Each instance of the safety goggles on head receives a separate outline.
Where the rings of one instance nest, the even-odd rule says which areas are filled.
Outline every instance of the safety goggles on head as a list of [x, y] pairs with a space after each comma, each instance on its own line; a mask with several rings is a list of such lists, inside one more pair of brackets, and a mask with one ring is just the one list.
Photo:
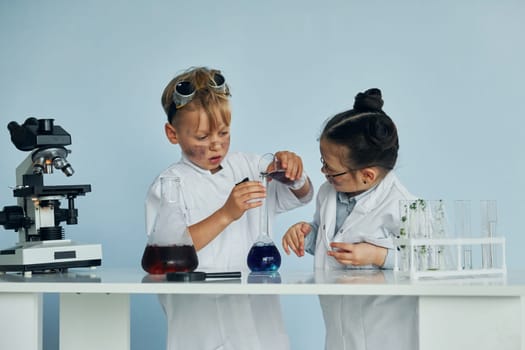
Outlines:
[[[189, 81], [184, 80], [177, 83], [173, 92], [172, 99], [176, 109], [180, 108], [192, 101], [198, 88], [197, 88]], [[214, 71], [212, 76], [209, 80], [208, 85], [209, 88], [218, 93], [224, 94], [228, 94], [228, 88], [225, 82], [225, 77], [218, 71]]]

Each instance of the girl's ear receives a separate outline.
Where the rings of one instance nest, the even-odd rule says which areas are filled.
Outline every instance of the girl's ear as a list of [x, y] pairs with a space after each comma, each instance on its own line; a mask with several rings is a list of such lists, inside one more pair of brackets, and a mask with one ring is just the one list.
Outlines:
[[362, 169], [361, 170], [363, 184], [371, 184], [375, 182], [378, 179], [379, 175], [379, 170], [375, 167], [371, 167]]
[[165, 126], [165, 133], [169, 141], [173, 144], [178, 144], [178, 139], [176, 129], [170, 123], [166, 123]]

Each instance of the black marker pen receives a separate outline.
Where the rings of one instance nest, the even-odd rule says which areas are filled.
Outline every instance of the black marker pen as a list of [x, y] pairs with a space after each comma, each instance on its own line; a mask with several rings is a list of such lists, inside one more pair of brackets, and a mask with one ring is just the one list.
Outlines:
[[244, 179], [237, 183], [236, 182], [236, 186], [242, 183], [249, 181], [249, 179], [250, 178], [246, 177]]

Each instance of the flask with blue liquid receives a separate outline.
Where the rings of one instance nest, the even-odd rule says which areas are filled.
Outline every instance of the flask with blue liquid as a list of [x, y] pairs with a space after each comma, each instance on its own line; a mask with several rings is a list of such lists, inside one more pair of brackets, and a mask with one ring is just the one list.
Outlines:
[[[277, 271], [281, 264], [281, 256], [271, 237], [269, 218], [269, 213], [266, 199], [264, 199], [263, 204], [260, 208], [261, 212], [260, 219], [260, 232], [255, 242], [248, 253], [247, 262], [249, 269], [254, 272]], [[262, 183], [266, 186], [268, 186], [268, 172], [265, 170], [260, 173]]]

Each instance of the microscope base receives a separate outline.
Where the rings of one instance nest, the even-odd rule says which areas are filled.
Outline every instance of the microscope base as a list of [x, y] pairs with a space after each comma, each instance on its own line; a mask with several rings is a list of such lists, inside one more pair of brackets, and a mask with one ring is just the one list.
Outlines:
[[100, 244], [78, 244], [68, 240], [53, 240], [51, 241], [27, 242], [11, 248], [0, 251], [0, 272], [16, 271], [27, 272], [44, 272], [56, 270], [64, 270], [70, 268], [101, 266], [102, 250]]

